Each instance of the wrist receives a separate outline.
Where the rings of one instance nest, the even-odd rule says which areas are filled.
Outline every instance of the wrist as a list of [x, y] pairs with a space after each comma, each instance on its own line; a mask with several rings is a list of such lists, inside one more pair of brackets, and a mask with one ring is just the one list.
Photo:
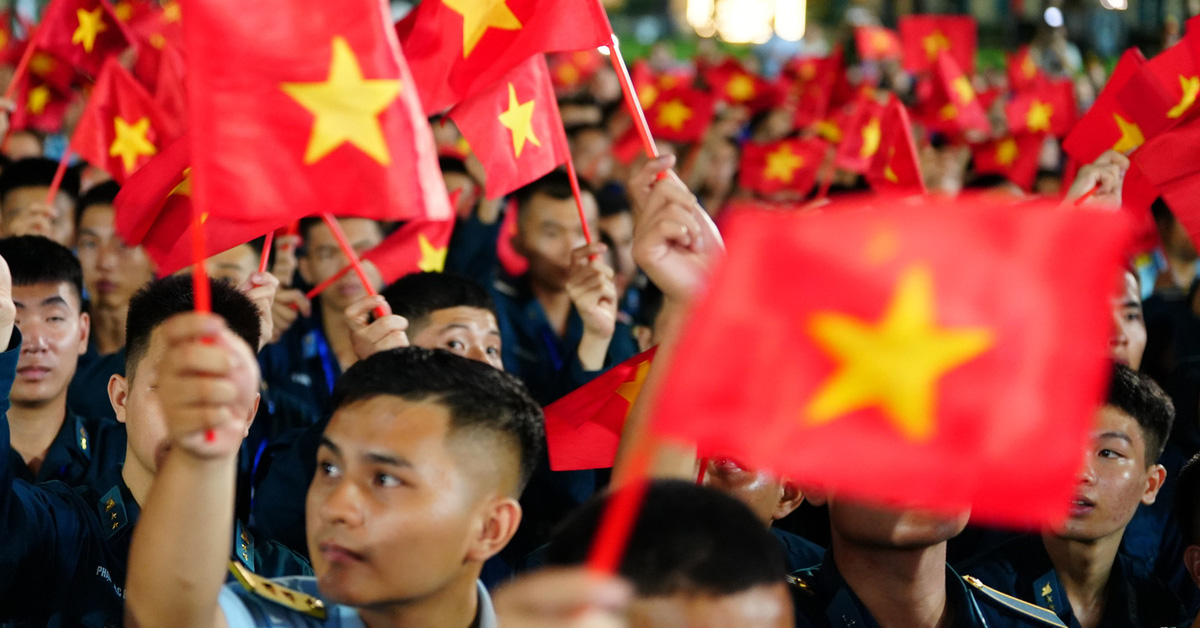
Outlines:
[[585, 329], [584, 333], [580, 341], [577, 354], [584, 371], [600, 371], [604, 366], [608, 349], [613, 334], [598, 334]]

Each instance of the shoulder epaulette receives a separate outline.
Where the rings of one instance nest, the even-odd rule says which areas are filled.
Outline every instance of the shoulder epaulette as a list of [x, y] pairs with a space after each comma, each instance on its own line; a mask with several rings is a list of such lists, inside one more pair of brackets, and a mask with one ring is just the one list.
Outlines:
[[793, 574], [789, 574], [786, 578], [789, 586], [800, 591], [802, 591], [810, 595], [814, 594], [812, 587], [808, 581], [803, 578]]
[[1045, 625], [1066, 628], [1066, 626], [1054, 612], [1003, 593], [985, 585], [974, 576], [963, 576], [964, 581], [974, 589], [983, 595], [984, 599], [994, 604], [1018, 613], [1026, 617], [1036, 620]]
[[253, 573], [238, 561], [230, 561], [230, 570], [241, 585], [248, 591], [270, 601], [290, 609], [313, 617], [323, 621], [326, 617], [326, 609], [323, 601], [313, 596], [285, 587]]

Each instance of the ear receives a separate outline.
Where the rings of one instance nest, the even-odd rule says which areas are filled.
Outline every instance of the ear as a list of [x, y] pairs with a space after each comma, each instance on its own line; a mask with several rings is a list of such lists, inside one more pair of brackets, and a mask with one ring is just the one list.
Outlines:
[[781, 493], [780, 498], [772, 515], [772, 520], [779, 520], [784, 518], [790, 514], [795, 510], [804, 502], [805, 498], [804, 492], [800, 488], [798, 484], [784, 479], [781, 483]]
[[128, 380], [123, 376], [115, 374], [110, 377], [107, 390], [110, 401], [117, 419], [121, 423], [126, 423], [126, 403], [128, 396]]
[[1148, 471], [1147, 486], [1141, 500], [1143, 504], [1150, 505], [1154, 503], [1159, 492], [1166, 477], [1166, 469], [1160, 464], [1153, 464]]
[[499, 553], [508, 543], [515, 534], [522, 518], [522, 510], [517, 500], [506, 497], [494, 499], [487, 504], [475, 536], [470, 541], [466, 557], [467, 560], [482, 563]]
[[246, 423], [243, 435], [243, 439], [249, 436], [249, 431], [257, 415], [257, 411], [261, 401], [261, 392], [255, 395], [253, 404]]
[[1185, 548], [1184, 557], [1184, 565], [1191, 579], [1196, 586], [1200, 586], [1200, 546], [1195, 545], [1191, 545]]
[[828, 494], [822, 489], [814, 487], [798, 487], [803, 494], [804, 498], [811, 504], [818, 507], [826, 505], [828, 501]]
[[83, 355], [87, 352], [90, 335], [90, 318], [89, 314], [85, 312], [80, 314], [80, 329], [81, 333], [80, 337], [80, 341], [78, 349], [78, 354]]

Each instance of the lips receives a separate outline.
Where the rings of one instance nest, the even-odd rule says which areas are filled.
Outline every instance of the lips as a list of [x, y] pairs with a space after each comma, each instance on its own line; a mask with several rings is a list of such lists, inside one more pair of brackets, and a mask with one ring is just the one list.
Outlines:
[[96, 291], [99, 293], [110, 293], [116, 290], [116, 283], [112, 281], [108, 280], [99, 280], [96, 285]]
[[1081, 496], [1076, 496], [1070, 503], [1070, 515], [1074, 517], [1083, 516], [1091, 513], [1095, 508], [1095, 502]]
[[17, 373], [20, 378], [24, 380], [35, 381], [40, 381], [48, 376], [52, 370], [50, 367], [42, 366], [26, 366], [17, 368]]
[[318, 545], [318, 550], [323, 559], [331, 564], [348, 564], [361, 562], [365, 559], [362, 555], [336, 543], [328, 542], [323, 542]]

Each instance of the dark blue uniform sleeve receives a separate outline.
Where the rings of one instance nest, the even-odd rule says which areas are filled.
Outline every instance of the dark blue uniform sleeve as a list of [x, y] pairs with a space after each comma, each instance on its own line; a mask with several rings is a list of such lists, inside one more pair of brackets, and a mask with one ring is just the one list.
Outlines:
[[501, 217], [493, 224], [485, 224], [473, 215], [469, 218], [457, 220], [447, 252], [445, 270], [465, 276], [486, 287], [493, 281], [499, 261], [496, 252], [496, 244], [503, 221]]

